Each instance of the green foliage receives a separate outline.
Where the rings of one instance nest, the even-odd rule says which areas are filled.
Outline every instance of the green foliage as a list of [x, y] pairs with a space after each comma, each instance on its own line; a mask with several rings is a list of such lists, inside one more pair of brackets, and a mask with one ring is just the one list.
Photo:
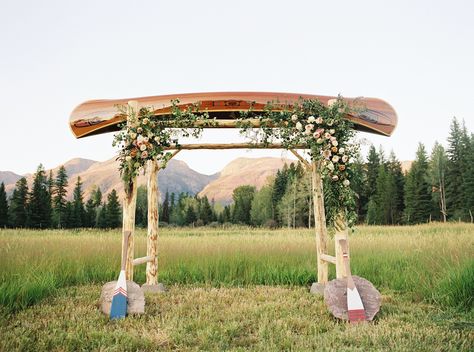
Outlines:
[[[153, 109], [144, 107], [135, 112], [132, 108], [118, 107], [123, 114], [128, 116], [127, 121], [120, 125], [121, 129], [114, 137], [113, 146], [117, 146], [121, 149], [119, 153], [120, 169], [121, 173], [126, 185], [125, 191], [128, 192], [131, 180], [138, 175], [140, 170], [144, 168], [149, 160], [156, 160], [160, 161], [160, 167], [164, 168], [172, 155], [170, 152], [166, 152], [164, 148], [172, 146], [179, 148], [178, 137], [200, 137], [204, 126], [213, 126], [214, 120], [210, 119], [207, 111], [199, 112], [199, 104], [189, 105], [183, 109], [178, 106], [180, 100], [174, 100], [172, 104], [170, 115], [164, 116], [155, 116]], [[170, 124], [174, 127], [173, 129], [167, 128]]]
[[28, 218], [27, 209], [28, 205], [27, 201], [29, 191], [26, 178], [22, 177], [16, 182], [14, 191], [13, 192], [10, 205], [10, 217], [11, 225], [16, 228], [21, 227], [26, 227]]
[[251, 206], [256, 190], [254, 186], [245, 185], [244, 186], [240, 186], [234, 189], [232, 197], [233, 197], [234, 205], [232, 217], [234, 223], [249, 224], [251, 223], [251, 218], [250, 214]]
[[[143, 185], [138, 187], [137, 192], [136, 207], [135, 222], [136, 226], [143, 227], [147, 227], [148, 221], [148, 204], [147, 191], [147, 187]], [[160, 217], [160, 221], [164, 221], [161, 219]]]
[[43, 165], [41, 164], [37, 167], [37, 171], [34, 176], [33, 184], [29, 199], [28, 207], [29, 209], [29, 225], [33, 228], [48, 228], [51, 223], [51, 199], [48, 190], [48, 182]]
[[0, 185], [0, 228], [9, 225], [9, 210], [6, 193], [5, 190], [5, 186], [3, 182]]
[[116, 190], [112, 188], [112, 190], [107, 197], [106, 213], [107, 225], [108, 228], [119, 228], [122, 224], [122, 219], [121, 208], [117, 194]]
[[161, 208], [160, 221], [162, 221], [168, 223], [170, 222], [170, 218], [169, 199], [169, 193], [170, 192], [166, 191], [165, 198], [162, 204]]
[[53, 184], [53, 215], [54, 221], [57, 227], [60, 228], [64, 227], [64, 212], [65, 214], [67, 199], [66, 201], [67, 194], [68, 178], [65, 167], [62, 165], [59, 169], [55, 180]]
[[447, 217], [446, 202], [446, 178], [447, 164], [448, 162], [445, 150], [443, 146], [437, 142], [435, 142], [429, 161], [429, 176], [430, 184], [432, 187], [432, 199], [434, 204], [433, 208], [437, 209], [434, 213], [434, 219], [446, 221]]
[[77, 228], [82, 227], [84, 222], [85, 212], [83, 198], [82, 183], [80, 177], [78, 176], [73, 193], [72, 211], [70, 223], [70, 227]]
[[430, 218], [432, 202], [431, 199], [431, 188], [428, 182], [428, 161], [424, 145], [420, 143], [417, 151], [416, 158], [409, 172], [408, 171], [405, 189], [405, 216], [406, 222], [412, 224], [417, 223], [428, 222]]
[[260, 189], [260, 191], [256, 192], [251, 204], [250, 216], [252, 225], [261, 226], [267, 223], [268, 220], [273, 219], [272, 205], [273, 193], [273, 189], [271, 185], [266, 185]]

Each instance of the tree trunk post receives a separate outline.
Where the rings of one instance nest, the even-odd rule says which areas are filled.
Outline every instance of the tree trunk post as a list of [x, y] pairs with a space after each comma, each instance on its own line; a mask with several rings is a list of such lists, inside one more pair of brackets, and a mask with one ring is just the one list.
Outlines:
[[312, 164], [312, 185], [314, 217], [316, 241], [317, 257], [318, 284], [325, 285], [328, 281], [328, 263], [321, 258], [321, 254], [326, 254], [327, 250], [327, 233], [325, 212], [324, 205], [324, 199], [321, 172], [321, 161], [314, 161]]
[[[127, 248], [126, 273], [126, 279], [133, 282], [134, 240], [135, 218], [137, 191], [136, 183], [136, 179], [135, 177], [130, 180], [130, 182], [125, 184], [125, 196], [123, 202], [123, 233], [129, 232], [129, 235]], [[128, 101], [128, 119], [133, 119], [138, 112], [138, 105], [137, 101]], [[124, 246], [124, 241], [122, 241], [122, 250]]]
[[346, 218], [343, 211], [341, 211], [335, 220], [334, 225], [336, 233], [335, 234], [335, 246], [336, 268], [336, 279], [347, 277], [347, 271], [343, 259], [343, 252], [342, 248], [338, 242], [342, 239], [346, 240], [347, 246], [347, 251], [349, 255], [348, 229], [347, 226]]
[[146, 263], [146, 285], [158, 285], [158, 260], [157, 256], [158, 244], [157, 242], [158, 238], [158, 226], [159, 222], [158, 201], [158, 185], [157, 176], [159, 169], [158, 162], [154, 160], [148, 162], [148, 181], [147, 188], [148, 210], [148, 225], [147, 248], [147, 256], [153, 258], [153, 260]]

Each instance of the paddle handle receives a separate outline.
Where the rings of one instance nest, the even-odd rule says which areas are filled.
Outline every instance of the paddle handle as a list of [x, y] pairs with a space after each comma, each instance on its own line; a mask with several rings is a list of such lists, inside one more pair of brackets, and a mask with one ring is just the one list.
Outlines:
[[122, 253], [121, 264], [121, 271], [124, 271], [126, 267], [126, 265], [128, 246], [129, 236], [131, 235], [131, 231], [123, 231]]
[[356, 286], [352, 278], [349, 261], [348, 246], [347, 240], [345, 239], [340, 239], [339, 241], [342, 251], [343, 260], [347, 275], [347, 286], [352, 289]]

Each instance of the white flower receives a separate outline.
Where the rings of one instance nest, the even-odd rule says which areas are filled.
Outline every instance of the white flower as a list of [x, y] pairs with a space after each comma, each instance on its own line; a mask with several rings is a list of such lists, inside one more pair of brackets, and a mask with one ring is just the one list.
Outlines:
[[328, 163], [327, 167], [330, 171], [334, 171], [334, 164], [332, 163]]
[[335, 129], [330, 129], [329, 133], [332, 134], [334, 134], [335, 133]]
[[333, 141], [332, 140], [332, 145], [336, 147], [338, 146], [338, 144], [337, 140]]
[[343, 182], [343, 185], [347, 187], [350, 185], [350, 181], [347, 179], [346, 178]]
[[345, 150], [344, 148], [340, 148], [339, 150], [339, 154], [344, 154]]
[[142, 133], [143, 131], [142, 127], [138, 127], [137, 130], [138, 133]]
[[125, 159], [127, 162], [131, 161], [132, 157], [129, 155], [128, 156], [127, 155]]
[[302, 131], [303, 127], [303, 125], [299, 122], [297, 122], [296, 125], [296, 129], [300, 131]]
[[327, 131], [324, 135], [324, 136], [326, 139], [330, 139], [331, 136]]
[[307, 124], [305, 127], [305, 129], [311, 131], [314, 127], [314, 125], [312, 124]]
[[142, 151], [142, 152], [146, 150], [147, 148], [146, 144], [142, 144], [140, 147], [140, 151]]
[[338, 139], [336, 137], [332, 136], [330, 138], [331, 143], [332, 141], [336, 141]]
[[147, 158], [148, 156], [148, 152], [147, 151], [143, 151], [141, 155], [141, 158]]
[[135, 132], [131, 132], [130, 135], [131, 139], [134, 140], [137, 138], [137, 134]]
[[148, 118], [144, 118], [146, 119], [143, 119], [143, 125], [147, 125], [149, 123], [149, 119]]
[[349, 163], [354, 163], [355, 161], [355, 159], [351, 157], [349, 160]]
[[143, 135], [138, 135], [137, 140], [138, 143], [143, 143], [144, 139]]
[[157, 144], [158, 142], [159, 144], [160, 140], [159, 136], [155, 136], [154, 139]]
[[333, 181], [338, 181], [339, 180], [339, 176], [337, 175], [333, 175], [332, 178]]
[[322, 144], [324, 140], [322, 138], [318, 138], [316, 142], [318, 143], [316, 144]]
[[291, 119], [294, 123], [295, 122], [298, 120], [298, 116], [295, 114], [294, 113], [291, 117]]
[[307, 120], [310, 124], [311, 123], [315, 122], [315, 117], [313, 116], [309, 116]]
[[339, 162], [340, 157], [338, 155], [334, 155], [332, 159], [333, 162], [335, 163]]
[[323, 122], [323, 121], [322, 117], [319, 117], [314, 121], [318, 124], [322, 124]]
[[348, 157], [347, 155], [343, 155], [342, 158], [342, 160], [345, 164], [347, 162], [349, 158]]

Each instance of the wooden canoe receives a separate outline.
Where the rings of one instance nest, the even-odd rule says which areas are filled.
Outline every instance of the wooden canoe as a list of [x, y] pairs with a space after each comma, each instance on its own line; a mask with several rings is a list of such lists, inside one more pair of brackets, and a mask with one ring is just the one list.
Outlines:
[[[326, 105], [331, 100], [338, 97], [303, 94], [260, 92], [219, 92], [215, 93], [190, 93], [110, 100], [92, 100], [82, 103], [73, 110], [70, 116], [70, 127], [75, 137], [80, 138], [92, 135], [110, 132], [118, 130], [118, 124], [127, 117], [118, 111], [117, 106], [126, 104], [131, 100], [136, 100], [139, 107], [151, 107], [157, 116], [170, 114], [172, 100], [179, 99], [179, 105], [185, 105], [199, 103], [202, 110], [207, 110], [212, 118], [229, 122], [221, 124], [215, 127], [228, 128], [236, 127], [234, 122], [239, 116], [238, 111], [247, 111], [251, 105], [254, 111], [263, 111], [264, 107], [270, 102], [279, 106], [292, 105], [300, 99], [317, 99]], [[376, 98], [343, 98], [349, 105], [358, 107], [358, 112], [347, 116], [347, 118], [354, 122], [356, 129], [367, 132], [388, 136], [392, 135], [397, 123], [397, 115], [391, 105], [384, 101]]]

